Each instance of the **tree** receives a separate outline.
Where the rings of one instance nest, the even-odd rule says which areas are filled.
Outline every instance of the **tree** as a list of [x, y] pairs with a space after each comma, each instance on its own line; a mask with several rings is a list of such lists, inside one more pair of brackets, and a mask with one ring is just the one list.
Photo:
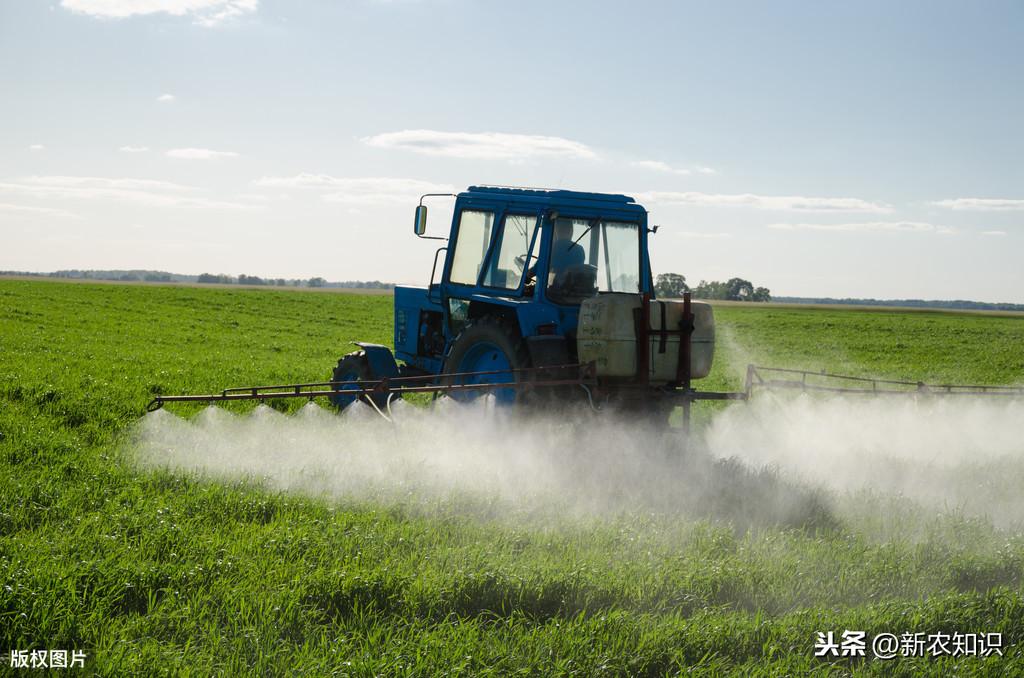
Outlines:
[[683, 293], [691, 290], [685, 281], [685, 276], [675, 273], [663, 273], [657, 275], [655, 287], [655, 292], [657, 296], [664, 298], [676, 298], [681, 297]]
[[726, 284], [726, 299], [736, 301], [747, 301], [752, 300], [754, 289], [752, 283], [746, 280], [739, 278], [731, 278]]
[[738, 277], [730, 279], [726, 282], [701, 280], [699, 284], [692, 290], [695, 298], [710, 300], [724, 300], [762, 302], [770, 301], [771, 297], [769, 289], [764, 287], [754, 287], [750, 281]]
[[723, 300], [727, 298], [727, 287], [726, 283], [715, 281], [707, 281], [701, 280], [693, 292], [695, 297], [708, 300]]
[[321, 277], [313, 277], [308, 280], [307, 285], [310, 287], [324, 287], [326, 283], [325, 279]]

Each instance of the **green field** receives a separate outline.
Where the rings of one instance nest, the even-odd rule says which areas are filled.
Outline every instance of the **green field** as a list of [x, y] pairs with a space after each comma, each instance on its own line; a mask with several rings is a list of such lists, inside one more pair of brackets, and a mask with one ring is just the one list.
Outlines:
[[[705, 467], [713, 484], [726, 478], [736, 497], [686, 502], [679, 510], [623, 511], [563, 521], [531, 516], [516, 518], [467, 509], [456, 497], [429, 505], [283, 492], [257, 482], [222, 480], [138, 465], [129, 436], [153, 393], [214, 392], [226, 386], [322, 380], [353, 339], [391, 344], [390, 296], [13, 281], [0, 280], [0, 651], [41, 648], [88, 650], [90, 668], [103, 675], [440, 675], [596, 675], [865, 673], [1024, 674], [1024, 529], [951, 508], [937, 512], [897, 498], [824, 492], [762, 469], [715, 463]], [[938, 312], [724, 306], [715, 310], [722, 344], [706, 389], [739, 388], [746, 362], [915, 380], [1024, 384], [1024, 318]], [[1000, 632], [1006, 656], [983, 658], [818, 659], [812, 656], [816, 631], [881, 633]], [[759, 490], [792, 492], [798, 506], [782, 511], [758, 504]], [[913, 537], [878, 526], [905, 519], [916, 523]], [[1015, 483], [1024, 478], [1021, 466], [1008, 462], [1002, 480]], [[190, 417], [198, 408], [175, 410]]]

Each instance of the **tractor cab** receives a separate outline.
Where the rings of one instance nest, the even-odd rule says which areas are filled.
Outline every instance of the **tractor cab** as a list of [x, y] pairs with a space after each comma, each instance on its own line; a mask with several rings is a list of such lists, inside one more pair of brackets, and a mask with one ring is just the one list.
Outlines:
[[[512, 343], [525, 346], [525, 360], [507, 359], [505, 363], [564, 364], [576, 359], [575, 336], [581, 302], [598, 295], [615, 292], [639, 294], [652, 292], [647, 246], [647, 212], [627, 196], [558, 190], [541, 190], [474, 186], [456, 196], [449, 237], [427, 236], [427, 208], [422, 201], [416, 211], [415, 234], [448, 242], [437, 251], [428, 288], [396, 288], [395, 356], [414, 368], [437, 374], [454, 370], [450, 356], [460, 335], [472, 325], [499, 325]], [[483, 367], [478, 363], [462, 367]]]
[[604, 292], [643, 292], [646, 272], [646, 211], [626, 196], [573, 192], [480, 187], [472, 187], [457, 197], [444, 268], [438, 286], [442, 297], [488, 296], [492, 297], [533, 298], [538, 302], [577, 307], [583, 299]]

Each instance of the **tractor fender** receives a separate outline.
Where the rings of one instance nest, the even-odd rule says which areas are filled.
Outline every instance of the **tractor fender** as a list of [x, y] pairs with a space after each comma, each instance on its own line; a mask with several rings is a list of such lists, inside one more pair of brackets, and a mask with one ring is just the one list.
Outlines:
[[399, 371], [398, 366], [390, 348], [382, 345], [365, 342], [353, 342], [353, 344], [363, 349], [370, 367], [371, 377], [375, 379], [380, 378], [390, 378], [399, 376]]

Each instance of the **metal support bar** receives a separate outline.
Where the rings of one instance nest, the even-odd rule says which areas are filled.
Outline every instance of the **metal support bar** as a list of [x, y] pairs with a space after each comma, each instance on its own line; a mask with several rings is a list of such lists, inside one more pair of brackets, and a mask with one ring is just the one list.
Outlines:
[[[509, 388], [521, 390], [539, 387], [575, 385], [596, 386], [595, 367], [590, 364], [565, 365], [454, 373], [441, 375], [419, 375], [371, 380], [329, 381], [279, 385], [228, 388], [217, 394], [177, 395], [157, 395], [147, 406], [147, 411], [153, 411], [170, 402], [217, 402], [241, 400], [265, 401], [270, 399], [304, 397], [308, 398], [336, 396], [345, 393], [365, 398], [372, 395], [422, 393], [438, 393], [473, 390], [502, 389]], [[528, 378], [515, 382], [497, 382], [462, 384], [420, 383], [434, 381], [439, 377], [454, 378], [491, 376], [500, 374], [523, 375]], [[578, 375], [574, 378], [530, 380], [531, 375], [543, 375], [561, 369], [574, 369]], [[348, 387], [344, 391], [339, 387]]]
[[[677, 368], [677, 379], [681, 384], [685, 392], [691, 392], [692, 362], [692, 335], [694, 328], [694, 316], [692, 312], [692, 301], [691, 294], [688, 290], [683, 296], [683, 311], [680, 323], [679, 360]], [[689, 434], [691, 425], [691, 418], [692, 398], [685, 398], [683, 404], [683, 428], [685, 433]]]
[[651, 300], [650, 293], [644, 292], [641, 299], [641, 304], [639, 326], [637, 330], [638, 350], [638, 380], [640, 384], [645, 385], [649, 384], [650, 372], [650, 306]]

